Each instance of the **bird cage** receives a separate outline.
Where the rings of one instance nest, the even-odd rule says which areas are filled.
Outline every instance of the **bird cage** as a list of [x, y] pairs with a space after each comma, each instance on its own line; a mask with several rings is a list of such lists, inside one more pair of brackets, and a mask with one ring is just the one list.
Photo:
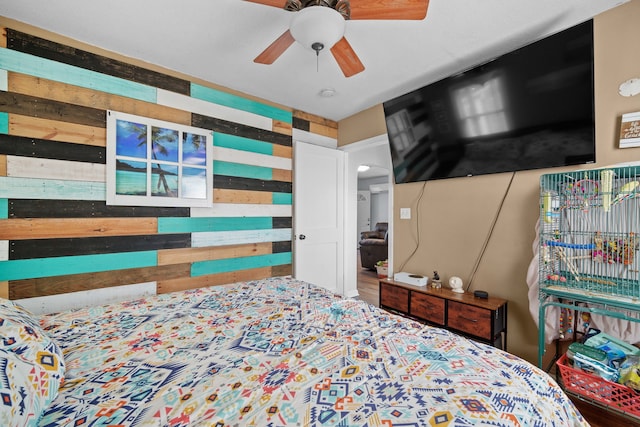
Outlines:
[[540, 290], [552, 289], [575, 293], [585, 296], [612, 297], [640, 297], [640, 282], [638, 253], [640, 235], [640, 166], [619, 167], [548, 174], [543, 175], [540, 180], [539, 275]]

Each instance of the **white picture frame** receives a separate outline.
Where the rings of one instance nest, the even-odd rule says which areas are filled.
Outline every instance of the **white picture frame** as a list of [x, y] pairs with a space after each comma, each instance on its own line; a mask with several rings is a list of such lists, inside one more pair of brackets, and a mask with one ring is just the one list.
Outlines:
[[106, 200], [108, 205], [146, 206], [205, 207], [211, 206], [213, 202], [213, 131], [114, 111], [107, 111], [107, 159]]

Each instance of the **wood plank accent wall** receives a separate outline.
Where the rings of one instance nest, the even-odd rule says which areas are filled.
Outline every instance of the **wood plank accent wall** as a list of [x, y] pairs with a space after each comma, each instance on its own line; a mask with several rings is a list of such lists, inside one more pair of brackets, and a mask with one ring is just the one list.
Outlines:
[[[0, 296], [16, 300], [109, 288], [155, 282], [157, 293], [292, 274], [292, 128], [337, 139], [337, 123], [302, 112], [292, 111], [92, 53], [6, 27], [0, 42]], [[106, 110], [113, 110], [212, 130], [214, 137], [214, 204], [208, 208], [178, 208], [106, 205]]]

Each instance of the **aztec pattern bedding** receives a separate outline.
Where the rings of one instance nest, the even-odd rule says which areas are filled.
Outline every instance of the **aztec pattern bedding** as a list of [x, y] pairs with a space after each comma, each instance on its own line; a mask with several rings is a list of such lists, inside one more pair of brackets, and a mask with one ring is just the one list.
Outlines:
[[262, 280], [161, 295], [133, 301], [43, 316], [40, 323], [45, 333], [61, 347], [64, 357], [64, 383], [35, 426], [434, 426], [490, 425], [495, 426], [543, 426], [588, 425], [550, 377], [529, 363], [500, 350], [387, 313], [359, 300], [343, 299], [315, 286], [286, 277]]

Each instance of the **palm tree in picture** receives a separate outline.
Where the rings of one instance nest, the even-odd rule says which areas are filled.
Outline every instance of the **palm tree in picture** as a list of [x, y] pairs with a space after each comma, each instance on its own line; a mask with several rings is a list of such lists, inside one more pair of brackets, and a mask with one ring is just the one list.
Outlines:
[[[168, 160], [178, 165], [178, 152], [179, 132], [176, 130], [152, 126], [151, 137], [151, 154], [153, 160]], [[167, 175], [178, 175], [175, 173], [164, 169], [162, 164], [155, 162], [151, 170], [158, 175], [158, 180], [157, 187], [158, 193], [171, 197], [176, 197], [177, 187], [172, 188], [167, 179]], [[183, 132], [185, 144], [189, 143], [193, 152], [202, 152], [206, 142], [206, 136], [198, 134]], [[147, 127], [136, 123], [128, 122], [126, 126], [127, 130], [136, 137], [139, 147], [144, 146], [147, 142]], [[206, 160], [206, 155], [202, 157]]]
[[[170, 150], [167, 147], [167, 145], [175, 145], [177, 150], [177, 139], [178, 132], [152, 126], [151, 148], [152, 158], [158, 161], [158, 153], [165, 157], [169, 155]], [[171, 197], [176, 197], [175, 193], [171, 188], [166, 178], [166, 172], [159, 163], [155, 163], [152, 167], [152, 171], [158, 174], [159, 178], [157, 187], [159, 191], [162, 186], [164, 194]], [[147, 126], [131, 122], [126, 122], [126, 129], [135, 136], [138, 142], [138, 147], [147, 145]]]
[[[206, 136], [204, 135], [192, 133], [184, 133], [184, 143], [190, 143], [192, 147], [192, 151], [198, 153], [202, 153], [204, 149], [206, 142]], [[204, 157], [203, 160], [207, 160]]]
[[[151, 141], [152, 145], [151, 150], [153, 159], [158, 161], [158, 153], [164, 158], [167, 158], [175, 152], [175, 160], [177, 163], [177, 157], [178, 131], [153, 126], [152, 129]], [[174, 189], [172, 189], [167, 180], [166, 176], [173, 173], [164, 170], [161, 164], [156, 163], [152, 170], [157, 173], [159, 177], [157, 187], [158, 191], [162, 187], [162, 193], [169, 197], [176, 197], [177, 195]], [[173, 150], [168, 149], [173, 145], [176, 145]]]

